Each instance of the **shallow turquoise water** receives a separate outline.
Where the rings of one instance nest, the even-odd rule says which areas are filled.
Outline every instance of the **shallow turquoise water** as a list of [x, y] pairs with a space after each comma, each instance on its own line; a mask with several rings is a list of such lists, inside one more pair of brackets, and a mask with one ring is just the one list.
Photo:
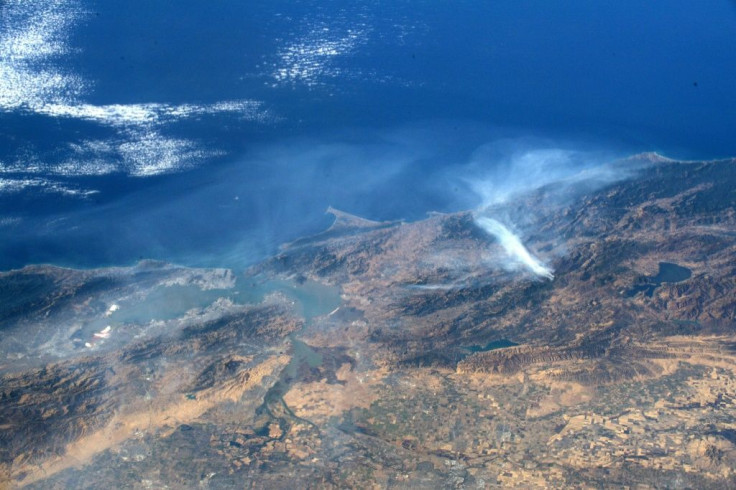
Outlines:
[[256, 282], [240, 277], [233, 289], [225, 289], [203, 290], [196, 286], [184, 286], [178, 285], [157, 287], [142, 300], [123, 301], [118, 304], [119, 308], [108, 316], [92, 322], [85, 327], [91, 332], [100, 331], [108, 325], [114, 328], [126, 324], [144, 325], [157, 320], [162, 321], [175, 319], [184, 316], [189, 310], [205, 308], [220, 298], [227, 298], [240, 305], [260, 303], [269, 293], [279, 292], [294, 301], [296, 312], [309, 323], [314, 317], [328, 314], [341, 304], [340, 289], [311, 281], [300, 284], [285, 280], [272, 280], [264, 282]]

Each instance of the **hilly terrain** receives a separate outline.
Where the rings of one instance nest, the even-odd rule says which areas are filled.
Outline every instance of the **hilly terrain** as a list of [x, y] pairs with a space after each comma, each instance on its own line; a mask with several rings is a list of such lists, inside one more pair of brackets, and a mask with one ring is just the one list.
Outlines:
[[[542, 186], [474, 211], [431, 215], [417, 222], [374, 222], [330, 208], [336, 222], [325, 232], [284, 245], [277, 255], [244, 271], [192, 269], [147, 260], [128, 268], [73, 270], [41, 265], [0, 273], [0, 476], [8, 487], [47, 488], [188, 488], [202, 486], [212, 488], [438, 488], [635, 486], [658, 488], [736, 488], [736, 160], [680, 162], [649, 153], [610, 164], [616, 178], [576, 180]], [[549, 274], [528, 266], [538, 260]], [[502, 224], [489, 233], [488, 220]]]

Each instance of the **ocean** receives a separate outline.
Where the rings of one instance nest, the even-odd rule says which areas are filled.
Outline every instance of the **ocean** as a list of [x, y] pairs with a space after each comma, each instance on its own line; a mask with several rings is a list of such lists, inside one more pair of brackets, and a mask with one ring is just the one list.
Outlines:
[[32, 0], [0, 2], [0, 271], [39, 262], [78, 267], [125, 265], [150, 258], [197, 266], [243, 267], [276, 252], [280, 244], [329, 227], [328, 205], [375, 220], [420, 220], [427, 212], [469, 209], [480, 203], [469, 181], [530, 154], [556, 155], [545, 166], [590, 165], [639, 152], [655, 151], [672, 158], [708, 159], [736, 156], [736, 3], [724, 0], [695, 3], [683, 0], [625, 1], [329, 1], [108, 2], [77, 0]]

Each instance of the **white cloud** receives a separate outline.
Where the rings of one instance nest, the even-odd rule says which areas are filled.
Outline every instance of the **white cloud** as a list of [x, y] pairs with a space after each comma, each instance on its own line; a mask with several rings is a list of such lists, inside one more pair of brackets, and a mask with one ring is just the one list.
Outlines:
[[194, 166], [204, 159], [217, 156], [222, 154], [215, 151], [203, 150], [191, 141], [182, 139], [168, 138], [154, 131], [136, 134], [133, 138], [119, 145], [118, 150], [122, 157], [125, 170], [133, 176], [144, 177], [179, 171]]
[[[206, 149], [192, 140], [168, 137], [153, 129], [127, 130], [124, 137], [105, 140], [90, 140], [70, 144], [66, 150], [67, 156], [54, 164], [41, 162], [34, 156], [27, 156], [11, 164], [0, 163], [0, 174], [13, 175], [17, 186], [24, 181], [19, 177], [25, 177], [38, 175], [68, 177], [91, 176], [100, 176], [121, 173], [136, 177], [146, 177], [180, 171], [196, 166], [203, 161], [224, 155], [219, 151]], [[26, 181], [26, 187], [33, 185], [38, 186], [38, 179]], [[6, 191], [12, 190], [8, 187]]]
[[344, 30], [331, 30], [328, 26], [322, 25], [313, 28], [309, 33], [284, 47], [278, 53], [279, 60], [272, 74], [277, 83], [282, 84], [302, 83], [308, 86], [318, 85], [326, 77], [334, 77], [342, 73], [336, 62], [339, 58], [352, 54], [358, 46], [366, 42], [368, 34], [368, 27], [357, 27]]
[[1, 218], [0, 219], [0, 227], [8, 227], [13, 226], [18, 224], [22, 221], [21, 218], [17, 217], [3, 217]]
[[84, 101], [85, 90], [91, 85], [80, 77], [63, 69], [64, 56], [69, 54], [68, 36], [81, 16], [81, 9], [75, 0], [8, 0], [0, 9], [0, 112], [29, 112], [50, 117], [82, 120], [114, 128], [118, 132], [117, 142], [107, 148], [99, 141], [96, 149], [89, 141], [84, 151], [74, 152], [59, 164], [47, 165], [38, 162], [36, 158], [25, 157], [10, 165], [0, 165], [0, 173], [35, 173], [44, 171], [65, 176], [109, 174], [118, 171], [137, 176], [147, 176], [178, 171], [194, 166], [220, 153], [203, 149], [193, 141], [163, 136], [163, 128], [184, 119], [202, 116], [228, 114], [247, 120], [264, 123], [274, 119], [259, 101], [249, 99], [222, 101], [209, 104], [177, 104], [155, 103], [95, 105]]
[[63, 117], [74, 118], [96, 122], [115, 127], [129, 128], [131, 126], [149, 126], [170, 123], [181, 119], [204, 115], [211, 115], [229, 113], [251, 120], [267, 119], [267, 115], [262, 109], [262, 103], [254, 100], [236, 100], [203, 105], [187, 104], [176, 105], [159, 103], [98, 105], [88, 104], [62, 104], [54, 103], [44, 104], [35, 108], [35, 112], [54, 117]]
[[76, 20], [78, 11], [74, 2], [62, 0], [53, 1], [31, 0], [11, 0], [4, 3], [0, 12], [0, 109], [7, 111], [22, 108], [32, 110], [51, 101], [58, 103], [67, 103], [75, 98], [82, 91], [84, 84], [81, 78], [55, 67], [51, 61], [67, 53], [67, 33]]
[[79, 188], [50, 180], [41, 178], [0, 178], [0, 194], [4, 193], [8, 194], [21, 192], [28, 189], [35, 189], [43, 192], [60, 194], [77, 197], [87, 197], [99, 192], [95, 190], [85, 189]]

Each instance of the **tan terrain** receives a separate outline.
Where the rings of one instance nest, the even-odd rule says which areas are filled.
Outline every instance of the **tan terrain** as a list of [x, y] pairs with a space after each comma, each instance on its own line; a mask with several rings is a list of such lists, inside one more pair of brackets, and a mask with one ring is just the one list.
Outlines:
[[[678, 162], [647, 154], [611, 164], [627, 178], [594, 185], [547, 186], [481, 211], [511, 227], [530, 253], [555, 271], [553, 280], [540, 276], [509, 255], [501, 240], [478, 225], [479, 212], [434, 214], [419, 222], [377, 223], [334, 210], [335, 224], [324, 233], [285, 245], [279, 254], [240, 275], [224, 270], [195, 270], [144, 262], [133, 268], [77, 271], [40, 266], [0, 274], [2, 341], [0, 345], [0, 467], [7, 486], [36, 488], [329, 488], [431, 488], [544, 487], [736, 488], [736, 161]], [[244, 284], [263, 292], [243, 302]], [[172, 292], [195, 299], [176, 308]]]

